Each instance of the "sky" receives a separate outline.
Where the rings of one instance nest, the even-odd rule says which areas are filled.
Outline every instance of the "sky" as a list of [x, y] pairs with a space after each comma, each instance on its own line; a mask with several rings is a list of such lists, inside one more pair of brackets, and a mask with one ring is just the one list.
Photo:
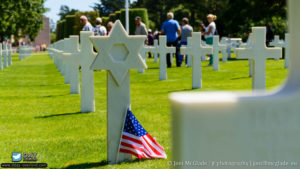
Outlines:
[[[101, 2], [98, 0], [46, 0], [45, 5], [45, 7], [50, 9], [51, 10], [44, 14], [51, 19], [56, 23], [59, 19], [58, 13], [61, 6], [62, 5], [66, 5], [70, 7], [70, 9], [77, 9], [81, 11], [89, 11], [94, 10], [90, 7], [95, 3]], [[135, 0], [130, 0], [131, 2]]]

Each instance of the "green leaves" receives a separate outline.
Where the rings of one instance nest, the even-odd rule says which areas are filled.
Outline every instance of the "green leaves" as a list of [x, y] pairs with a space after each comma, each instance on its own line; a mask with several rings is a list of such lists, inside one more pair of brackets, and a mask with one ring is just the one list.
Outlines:
[[13, 34], [15, 38], [22, 37], [28, 35], [32, 41], [38, 34], [43, 25], [43, 20], [42, 22], [43, 15], [46, 11], [44, 4], [45, 0], [13, 0], [15, 1], [7, 0], [1, 0], [0, 7], [0, 26], [1, 24], [0, 31], [0, 41], [6, 40]]

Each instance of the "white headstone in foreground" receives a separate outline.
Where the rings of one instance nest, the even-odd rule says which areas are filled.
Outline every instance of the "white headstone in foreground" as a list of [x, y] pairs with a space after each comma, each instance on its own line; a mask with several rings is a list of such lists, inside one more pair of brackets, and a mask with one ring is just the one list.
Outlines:
[[130, 104], [130, 74], [129, 69], [142, 69], [146, 67], [139, 53], [141, 47], [142, 47], [147, 36], [128, 36], [119, 20], [117, 20], [108, 37], [91, 37], [91, 40], [98, 52], [97, 56], [91, 67], [94, 70], [107, 70], [107, 120], [107, 156], [109, 164], [113, 164], [121, 162], [127, 159], [131, 159], [131, 155], [122, 153], [119, 153], [119, 147], [120, 139], [126, 112]]
[[[231, 92], [216, 92], [180, 93], [171, 95], [172, 113], [172, 162], [179, 162], [172, 168], [179, 169], [192, 169], [196, 168], [211, 169], [250, 169], [298, 169], [300, 164], [300, 125], [299, 121], [300, 117], [300, 106], [299, 102], [300, 98], [300, 56], [299, 58], [300, 40], [300, 22], [298, 22], [300, 15], [300, 1], [296, 0], [289, 0], [289, 17], [291, 60], [290, 71], [288, 81], [281, 90], [274, 93], [258, 93], [254, 95], [252, 93], [242, 94]], [[196, 162], [195, 165], [179, 165], [185, 162]], [[201, 162], [207, 162], [207, 165], [195, 166]]]
[[192, 35], [192, 37], [188, 37], [188, 43], [187, 47], [181, 47], [181, 52], [182, 54], [191, 55], [192, 57], [193, 62], [192, 63], [192, 88], [195, 89], [202, 88], [202, 81], [201, 62], [201, 56], [203, 55], [210, 54], [214, 51], [212, 51], [212, 47], [206, 46], [202, 46], [201, 43], [201, 32], [193, 32]]
[[213, 36], [213, 57], [214, 55], [213, 60], [213, 70], [215, 71], [219, 70], [219, 52], [221, 49], [221, 51], [226, 49], [227, 48], [226, 45], [220, 44], [219, 41], [219, 36], [217, 35], [218, 36]]
[[266, 88], [266, 77], [265, 73], [266, 69], [266, 60], [269, 58], [281, 58], [282, 54], [281, 55], [282, 49], [280, 48], [267, 48], [265, 44], [266, 32], [266, 28], [264, 27], [253, 27], [252, 30], [253, 35], [253, 39], [252, 43], [253, 47], [249, 48], [237, 48], [237, 57], [243, 59], [252, 59], [253, 69], [252, 86], [253, 90], [265, 90]]

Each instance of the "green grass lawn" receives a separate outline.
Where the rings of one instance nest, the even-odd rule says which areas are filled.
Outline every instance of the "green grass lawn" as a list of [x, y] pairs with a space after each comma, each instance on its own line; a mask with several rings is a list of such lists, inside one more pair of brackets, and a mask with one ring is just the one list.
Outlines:
[[[97, 71], [95, 75], [96, 113], [80, 113], [80, 95], [69, 95], [69, 85], [64, 84], [64, 79], [57, 70], [53, 62], [47, 54], [38, 54], [19, 62], [17, 56], [13, 56], [13, 66], [0, 71], [0, 163], [6, 163], [11, 162], [11, 152], [18, 152], [37, 153], [38, 162], [48, 163], [49, 168], [65, 168], [69, 169], [78, 168], [125, 168], [129, 169], [136, 168], [168, 168], [167, 162], [171, 159], [171, 147], [170, 108], [168, 96], [171, 92], [184, 91], [192, 92], [197, 91], [251, 90], [251, 80], [248, 76], [248, 60], [232, 60], [227, 63], [220, 62], [220, 71], [212, 71], [212, 67], [205, 67], [209, 61], [203, 62], [203, 89], [191, 90], [192, 77], [191, 68], [182, 67], [168, 69], [168, 80], [159, 82], [159, 63], [153, 63], [153, 59], [148, 59], [148, 70], [143, 74], [138, 74], [136, 69], [131, 71], [131, 88], [132, 110], [145, 129], [164, 147], [168, 156], [167, 160], [135, 160], [130, 163], [123, 163], [119, 165], [107, 165], [106, 161], [106, 71]], [[283, 68], [284, 61], [267, 60], [267, 90], [277, 87], [286, 80], [287, 70]]]

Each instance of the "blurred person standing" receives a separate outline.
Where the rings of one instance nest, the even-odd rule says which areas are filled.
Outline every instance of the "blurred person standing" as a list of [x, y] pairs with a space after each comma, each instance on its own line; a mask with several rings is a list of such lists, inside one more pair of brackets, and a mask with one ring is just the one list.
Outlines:
[[[206, 40], [206, 44], [211, 45], [213, 45], [213, 35], [215, 34], [216, 30], [216, 25], [214, 21], [217, 19], [217, 16], [212, 14], [208, 14], [210, 15], [207, 15], [207, 20], [209, 24], [206, 28], [204, 34]], [[213, 57], [214, 57], [211, 53], [210, 58], [209, 65], [207, 66], [212, 66], [213, 64]], [[217, 57], [219, 56], [214, 56]]]
[[[174, 20], [174, 14], [170, 12], [168, 13], [167, 14], [167, 21], [164, 22], [162, 26], [162, 28], [160, 34], [165, 34], [167, 37], [167, 46], [172, 46], [176, 47], [176, 63], [177, 67], [181, 67], [182, 59], [179, 54], [179, 49], [178, 40], [181, 35], [181, 29], [179, 24], [178, 21]], [[167, 66], [169, 67], [173, 66], [171, 64], [171, 59], [170, 54], [167, 54]]]
[[135, 31], [135, 35], [148, 35], [146, 26], [142, 21], [140, 16], [137, 16], [135, 19], [136, 28]]
[[93, 31], [93, 27], [89, 21], [88, 20], [86, 16], [81, 16], [80, 19], [80, 21], [83, 26], [82, 32], [83, 31]]
[[97, 19], [96, 17], [96, 25], [94, 31], [94, 35], [97, 36], [105, 36], [107, 35], [107, 31], [105, 27], [103, 26], [102, 25], [102, 20], [99, 16]]
[[[185, 45], [187, 45], [187, 41], [188, 37], [191, 37], [192, 35], [193, 30], [192, 26], [189, 25], [189, 19], [187, 18], [183, 18], [182, 20], [181, 35], [180, 46]], [[185, 57], [185, 64], [187, 67], [187, 54]], [[181, 58], [183, 58], [183, 55], [180, 55]]]

